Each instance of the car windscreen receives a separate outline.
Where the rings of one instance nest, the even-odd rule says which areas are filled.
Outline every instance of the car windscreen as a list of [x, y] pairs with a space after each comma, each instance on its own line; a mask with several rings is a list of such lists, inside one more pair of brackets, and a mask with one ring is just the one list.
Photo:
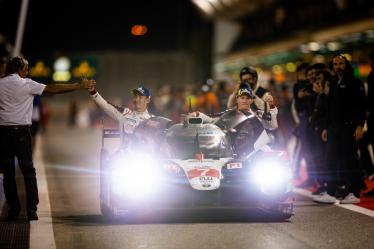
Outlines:
[[231, 147], [228, 142], [225, 136], [216, 136], [196, 135], [194, 136], [177, 136], [167, 137], [166, 141], [169, 153], [168, 153], [171, 158], [186, 159], [191, 159], [195, 158], [195, 153], [201, 152], [204, 154], [204, 158], [211, 159], [216, 159], [224, 157], [232, 157], [232, 152]]
[[264, 130], [263, 126], [256, 116], [252, 116], [243, 121], [235, 126], [233, 129], [234, 132], [230, 132], [230, 139], [232, 143], [235, 153], [239, 156], [246, 156], [254, 150], [254, 145], [257, 140], [260, 136]]

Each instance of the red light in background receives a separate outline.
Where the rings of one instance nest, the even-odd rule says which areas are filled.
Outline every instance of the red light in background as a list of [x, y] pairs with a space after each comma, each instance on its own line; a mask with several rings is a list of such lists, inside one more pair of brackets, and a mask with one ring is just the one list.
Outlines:
[[148, 29], [147, 26], [143, 25], [134, 25], [131, 29], [131, 34], [135, 36], [141, 36], [146, 34]]

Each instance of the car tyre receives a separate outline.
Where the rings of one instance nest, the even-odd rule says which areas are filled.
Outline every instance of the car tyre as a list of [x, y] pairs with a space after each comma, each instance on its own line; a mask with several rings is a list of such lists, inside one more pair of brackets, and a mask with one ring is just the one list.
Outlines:
[[109, 207], [103, 203], [101, 203], [100, 206], [102, 216], [104, 219], [104, 221], [111, 222], [115, 220], [115, 215], [114, 210]]

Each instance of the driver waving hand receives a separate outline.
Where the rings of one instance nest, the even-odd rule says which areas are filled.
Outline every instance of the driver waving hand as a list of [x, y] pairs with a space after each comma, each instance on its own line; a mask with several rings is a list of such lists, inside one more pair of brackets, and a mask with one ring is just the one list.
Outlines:
[[132, 100], [134, 107], [134, 111], [128, 108], [124, 108], [123, 112], [118, 111], [114, 106], [110, 104], [99, 94], [95, 88], [89, 89], [90, 96], [101, 109], [108, 115], [115, 120], [124, 124], [124, 129], [126, 133], [133, 133], [134, 129], [143, 121], [148, 119], [152, 117], [149, 113], [147, 107], [150, 102], [151, 97], [150, 92], [148, 89], [140, 85], [139, 87], [132, 89]]

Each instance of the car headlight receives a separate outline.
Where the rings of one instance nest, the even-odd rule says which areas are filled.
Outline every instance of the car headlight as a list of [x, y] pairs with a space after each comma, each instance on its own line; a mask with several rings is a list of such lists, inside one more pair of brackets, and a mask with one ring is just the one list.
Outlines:
[[111, 172], [112, 189], [115, 193], [128, 196], [129, 197], [140, 198], [148, 195], [152, 193], [156, 190], [159, 183], [159, 171], [157, 168], [157, 163], [151, 158], [144, 155], [134, 155], [132, 156], [122, 157], [115, 160], [112, 165]]
[[262, 192], [271, 193], [278, 192], [284, 188], [291, 180], [291, 171], [289, 167], [283, 162], [279, 159], [266, 159], [268, 160], [263, 159], [256, 162], [253, 169], [251, 176], [254, 183], [260, 188]]

